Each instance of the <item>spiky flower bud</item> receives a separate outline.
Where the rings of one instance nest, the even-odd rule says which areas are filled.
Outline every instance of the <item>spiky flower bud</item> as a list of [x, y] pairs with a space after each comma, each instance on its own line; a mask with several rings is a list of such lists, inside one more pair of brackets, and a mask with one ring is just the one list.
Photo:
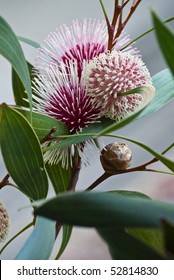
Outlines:
[[2, 203], [0, 201], [0, 242], [4, 241], [7, 236], [9, 227], [9, 216], [6, 209], [4, 207]]
[[130, 149], [127, 144], [119, 142], [113, 142], [115, 143], [108, 144], [101, 152], [100, 160], [103, 167], [105, 171], [111, 172], [119, 170], [124, 170], [128, 168], [131, 165], [132, 161], [132, 153]]
[[151, 79], [150, 74], [144, 63], [139, 56], [134, 56], [129, 53], [119, 52], [114, 50], [111, 52], [103, 53], [96, 57], [91, 60], [86, 66], [84, 70], [84, 77], [85, 83], [88, 89], [88, 93], [97, 107], [102, 108], [103, 115], [117, 121], [127, 117], [132, 113], [139, 109], [142, 105], [144, 101], [144, 96], [138, 92], [130, 95], [125, 96], [121, 96], [118, 94], [129, 91], [146, 84], [151, 84]]

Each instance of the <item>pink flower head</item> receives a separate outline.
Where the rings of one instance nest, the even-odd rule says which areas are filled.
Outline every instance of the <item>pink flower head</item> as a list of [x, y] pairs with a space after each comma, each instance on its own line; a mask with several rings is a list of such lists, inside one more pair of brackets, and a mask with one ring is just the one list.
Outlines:
[[[33, 89], [36, 94], [33, 96], [34, 101], [33, 101], [36, 111], [46, 114], [64, 123], [68, 127], [71, 134], [80, 132], [82, 129], [90, 124], [97, 122], [101, 115], [100, 110], [93, 104], [91, 96], [87, 95], [86, 87], [83, 82], [78, 76], [78, 67], [77, 63], [70, 62], [67, 74], [67, 66], [62, 62], [57, 66], [53, 66], [45, 69], [46, 75], [38, 74], [35, 78], [33, 83], [34, 85]], [[74, 149], [74, 146], [71, 147], [63, 148], [58, 148], [46, 151], [44, 154], [44, 160], [50, 164], [57, 163], [61, 161], [62, 167], [67, 167], [70, 162], [72, 165], [72, 157]], [[81, 151], [85, 149], [86, 144], [84, 142], [82, 146], [81, 144], [75, 146], [78, 150], [79, 154], [83, 159], [84, 163], [88, 161], [87, 156]], [[54, 145], [58, 142], [54, 141], [52, 142], [44, 143], [45, 147]]]
[[62, 62], [58, 67], [54, 67], [47, 69], [47, 76], [38, 75], [38, 78], [35, 79], [34, 86], [34, 90], [40, 98], [35, 104], [37, 110], [57, 119], [65, 124], [69, 129], [71, 133], [76, 133], [81, 131], [85, 127], [90, 124], [95, 122], [99, 118], [100, 114], [99, 109], [92, 103], [92, 99], [87, 93], [86, 88], [82, 80], [79, 80], [77, 72], [78, 72], [78, 68], [77, 63], [70, 63], [70, 66], [68, 70], [69, 74], [67, 74], [67, 66]]
[[114, 51], [101, 54], [97, 57], [93, 58], [88, 64], [85, 69], [83, 74], [85, 82], [88, 89], [88, 93], [91, 97], [94, 103], [97, 107], [101, 109], [103, 115], [110, 118], [118, 121], [135, 111], [139, 108], [143, 101], [143, 95], [139, 93], [130, 94], [130, 95], [119, 96], [119, 93], [123, 93], [129, 91], [145, 84], [151, 84], [151, 80], [149, 72], [140, 57], [131, 55], [130, 53], [118, 52], [114, 50]]
[[[87, 62], [97, 56], [101, 53], [107, 51], [108, 37], [107, 29], [105, 21], [93, 20], [88, 21], [85, 19], [82, 23], [77, 20], [73, 21], [72, 26], [68, 27], [65, 25], [59, 27], [56, 31], [49, 34], [45, 41], [41, 46], [36, 61], [36, 69], [41, 73], [45, 73], [45, 68], [52, 66], [58, 66], [60, 62], [64, 62], [68, 67], [71, 61], [77, 61], [78, 69], [78, 75], [80, 79], [83, 68], [83, 60], [88, 61]], [[120, 50], [130, 42], [129, 36], [123, 32], [120, 36], [118, 41], [115, 47], [116, 50]], [[124, 50], [131, 53], [138, 54], [137, 50], [131, 47], [129, 47]]]

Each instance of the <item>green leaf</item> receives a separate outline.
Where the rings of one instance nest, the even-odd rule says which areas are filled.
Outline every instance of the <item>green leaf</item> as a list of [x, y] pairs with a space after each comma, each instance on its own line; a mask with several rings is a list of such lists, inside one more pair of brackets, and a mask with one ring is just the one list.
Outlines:
[[150, 199], [150, 197], [149, 197], [143, 193], [135, 191], [119, 190], [115, 190], [113, 191], [112, 191], [107, 192], [113, 194], [118, 195], [122, 195], [128, 197], [137, 198], [135, 197], [139, 198], [143, 198]]
[[130, 235], [123, 229], [116, 229], [110, 228], [108, 229], [104, 228], [100, 228], [98, 229], [97, 229], [102, 238], [105, 240], [109, 247], [111, 255], [113, 259], [124, 260], [156, 260], [163, 259], [161, 255], [160, 255], [151, 248], [149, 247], [144, 243]]
[[[12, 66], [12, 83], [13, 91], [15, 102], [16, 105], [28, 108], [29, 107], [28, 96], [26, 92], [23, 84], [21, 80], [16, 72]], [[28, 62], [27, 63], [30, 76], [30, 79], [32, 79], [32, 70], [33, 66]]]
[[[71, 165], [69, 164], [68, 168], [62, 168], [62, 164], [60, 163], [51, 165], [47, 163], [46, 165], [46, 169], [52, 184], [54, 188], [56, 194], [63, 193], [61, 192], [66, 192], [70, 182], [71, 178], [72, 171], [71, 169]], [[59, 259], [62, 254], [67, 246], [71, 236], [72, 230], [72, 226], [68, 225], [63, 225], [62, 228], [63, 228], [61, 245], [58, 253], [56, 257], [56, 259]]]
[[4, 56], [11, 64], [17, 73], [21, 80], [23, 84], [28, 95], [30, 107], [30, 110], [32, 107], [32, 94], [30, 77], [27, 64], [21, 47], [16, 36], [11, 28], [5, 20], [1, 17], [0, 18], [0, 54]]
[[157, 111], [165, 105], [171, 100], [174, 98], [174, 80], [172, 76], [170, 71], [167, 69], [165, 69], [157, 74], [152, 78], [153, 84], [156, 89], [156, 94], [154, 98], [150, 104], [138, 115], [136, 119], [139, 119]]
[[151, 13], [155, 29], [156, 36], [158, 41], [158, 43], [165, 59], [174, 77], [174, 35], [170, 30], [169, 28], [165, 26], [163, 22], [159, 19], [155, 12], [152, 11]]
[[[32, 126], [36, 133], [39, 139], [40, 140], [41, 140], [50, 133], [50, 132], [52, 128], [56, 128], [56, 131], [54, 132], [54, 136], [69, 134], [69, 131], [67, 127], [61, 122], [51, 117], [40, 113], [32, 112]], [[24, 109], [22, 109], [18, 107], [14, 107], [16, 111], [17, 111], [23, 115], [29, 122], [30, 119], [30, 112]]]
[[70, 164], [68, 168], [63, 168], [61, 163], [55, 164], [48, 164], [47, 162], [46, 167], [47, 171], [50, 179], [54, 188], [56, 194], [63, 193], [61, 192], [66, 192], [68, 186], [70, 182], [71, 176], [71, 168]]
[[63, 225], [62, 241], [61, 244], [59, 251], [56, 257], [56, 259], [59, 259], [66, 248], [71, 236], [72, 230], [73, 227], [69, 225]]
[[165, 246], [166, 252], [169, 258], [170, 259], [174, 259], [174, 225], [169, 222], [168, 221], [164, 219], [162, 222], [162, 226], [164, 234]]
[[162, 230], [160, 229], [150, 229], [128, 228], [127, 231], [131, 236], [135, 237], [139, 240], [143, 242], [150, 247], [160, 254], [161, 256], [164, 255], [164, 244]]
[[39, 217], [36, 222], [36, 224], [33, 231], [18, 254], [15, 259], [18, 260], [45, 260], [49, 259], [54, 243], [55, 239], [55, 222], [52, 221], [44, 218]]
[[25, 43], [35, 48], [39, 48], [40, 46], [38, 43], [30, 39], [24, 37], [19, 36], [17, 37], [19, 41], [20, 39], [20, 41]]
[[46, 197], [48, 189], [48, 182], [43, 160], [41, 149], [38, 139], [30, 124], [21, 114], [14, 110], [10, 108], [5, 104], [1, 104], [0, 107], [0, 140], [2, 155], [7, 169], [12, 178], [17, 185], [20, 190], [27, 195], [30, 199], [35, 200], [40, 199]]
[[[164, 248], [162, 230], [160, 229], [153, 229], [129, 228], [125, 230], [127, 231], [127, 233], [144, 243], [156, 251], [161, 255], [164, 255]], [[150, 199], [148, 196], [142, 193], [134, 191], [123, 191], [118, 190], [116, 191], [112, 191], [110, 192], [117, 195], [118, 194], [125, 196], [133, 197]]]
[[51, 219], [56, 220], [60, 223], [74, 225], [93, 227], [113, 227], [117, 228], [122, 227], [135, 227], [156, 228], [160, 227], [161, 218], [165, 218], [172, 222], [174, 221], [174, 205], [165, 202], [148, 200], [144, 198], [134, 198], [121, 195], [117, 195], [109, 193], [89, 192], [79, 192], [77, 193], [70, 193], [62, 194], [54, 198], [49, 200], [36, 209], [35, 214], [47, 217]]

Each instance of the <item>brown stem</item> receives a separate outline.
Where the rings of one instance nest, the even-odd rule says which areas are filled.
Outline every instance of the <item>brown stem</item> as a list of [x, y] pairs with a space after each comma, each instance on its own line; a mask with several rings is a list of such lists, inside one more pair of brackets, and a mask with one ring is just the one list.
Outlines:
[[[118, 28], [114, 38], [113, 37], [112, 48], [113, 48], [117, 41], [122, 31], [123, 30], [130, 19], [138, 6], [142, 0], [138, 0], [133, 6], [131, 6], [130, 10], [125, 20], [124, 21], [123, 23], [122, 18], [121, 19], [120, 17]], [[123, 11], [123, 9], [125, 6], [129, 1], [130, 0], [127, 0], [122, 6], [122, 10], [120, 11]], [[122, 14], [122, 12], [120, 13]], [[122, 17], [122, 15], [120, 16]]]
[[118, 2], [120, 1], [116, 0], [115, 1], [115, 5], [113, 17], [112, 22], [112, 26], [115, 28], [117, 21], [120, 11], [120, 6]]
[[[87, 188], [85, 191], [89, 191], [93, 189], [101, 183], [110, 177], [114, 175], [118, 175], [133, 172], [140, 171], [157, 172], [156, 170], [147, 168], [147, 166], [152, 164], [158, 161], [158, 159], [157, 158], [153, 158], [153, 159], [141, 165], [131, 168], [123, 170], [117, 170], [113, 171], [105, 170], [105, 173], [103, 174]], [[161, 154], [165, 154], [168, 150], [174, 146], [174, 144], [171, 144], [168, 148], [164, 150]]]
[[81, 159], [78, 153], [78, 151], [76, 151], [73, 159], [72, 173], [71, 178], [69, 185], [67, 189], [67, 191], [73, 191], [75, 189], [79, 176], [79, 175], [81, 168]]
[[[74, 191], [78, 180], [81, 167], [81, 159], [79, 155], [77, 150], [76, 149], [73, 161], [72, 172], [71, 179], [69, 185], [67, 189], [67, 191]], [[55, 237], [56, 239], [61, 229], [62, 225], [57, 222], [56, 225], [56, 235]]]
[[106, 172], [104, 172], [97, 180], [88, 187], [85, 191], [90, 191], [96, 187], [98, 185], [108, 178], [113, 175], [113, 174]]
[[114, 36], [115, 28], [120, 12], [120, 8], [119, 1], [117, 0], [115, 0], [115, 5], [113, 17], [111, 25], [109, 25], [108, 34], [108, 50], [111, 51], [112, 49], [112, 44]]
[[142, 0], [138, 0], [135, 4], [135, 5], [132, 6], [129, 12], [129, 13], [126, 18], [124, 22], [124, 26], [125, 26], [135, 11], [138, 6]]
[[56, 223], [56, 230], [55, 239], [56, 239], [61, 229], [62, 225], [58, 223]]
[[[81, 167], [81, 159], [79, 155], [77, 150], [76, 149], [75, 154], [73, 160], [72, 173], [70, 182], [68, 186], [67, 191], [74, 191], [78, 180]], [[56, 235], [55, 237], [56, 239], [61, 229], [62, 226], [63, 225], [57, 222], [56, 225]]]
[[42, 144], [48, 141], [53, 139], [55, 137], [53, 135], [56, 131], [56, 127], [53, 127], [48, 134], [49, 135], [47, 135], [41, 140], [40, 141], [41, 145]]
[[8, 173], [2, 180], [0, 183], [0, 189], [6, 186], [7, 185], [9, 185], [9, 179], [10, 175]]

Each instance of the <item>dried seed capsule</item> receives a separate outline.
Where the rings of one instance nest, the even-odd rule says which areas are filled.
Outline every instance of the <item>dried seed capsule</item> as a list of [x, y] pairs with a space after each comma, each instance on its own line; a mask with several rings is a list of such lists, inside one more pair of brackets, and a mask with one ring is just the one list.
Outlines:
[[132, 153], [129, 147], [124, 143], [119, 142], [115, 142], [115, 143], [108, 144], [101, 152], [100, 160], [103, 167], [105, 171], [109, 171], [110, 172], [120, 170], [124, 170], [128, 168], [131, 165], [132, 161]]

